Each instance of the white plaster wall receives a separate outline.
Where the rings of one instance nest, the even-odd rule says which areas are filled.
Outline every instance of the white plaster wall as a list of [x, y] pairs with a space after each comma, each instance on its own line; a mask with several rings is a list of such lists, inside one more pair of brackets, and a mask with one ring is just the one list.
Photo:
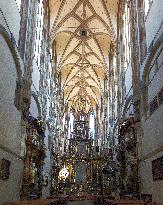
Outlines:
[[38, 108], [35, 100], [33, 96], [31, 96], [31, 98], [30, 109], [29, 109], [31, 116], [35, 117], [36, 119], [39, 115]]
[[129, 66], [126, 71], [125, 74], [125, 83], [126, 91], [126, 95], [128, 95], [130, 90], [132, 86], [132, 69], [130, 65]]
[[13, 201], [17, 201], [19, 198], [20, 200], [20, 193], [22, 177], [23, 173], [23, 169], [24, 165], [23, 160], [19, 159], [15, 156], [9, 153], [4, 151], [5, 150], [0, 149], [0, 159], [3, 158], [4, 158], [11, 161], [10, 170], [10, 175], [9, 179], [5, 180], [0, 180], [0, 204], [2, 204], [6, 202]]
[[[32, 69], [33, 67], [32, 74], [32, 84], [31, 88], [32, 92], [33, 92], [37, 95], [38, 95], [39, 89], [40, 76], [40, 72], [35, 59], [34, 58], [32, 62], [33, 64]], [[37, 118], [39, 115], [38, 108], [35, 100], [33, 96], [31, 96], [30, 110], [30, 114], [34, 117]]]
[[50, 99], [48, 97], [47, 102], [47, 114], [46, 118], [48, 121], [49, 117], [50, 105]]
[[149, 86], [148, 87], [148, 102], [150, 102], [156, 95], [163, 86], [163, 52], [162, 52], [159, 57], [160, 61], [162, 60], [162, 64], [159, 69], [154, 78], [151, 82]]
[[147, 17], [145, 24], [146, 30], [146, 34], [147, 48], [149, 47], [156, 34], [159, 29], [160, 26], [163, 19], [163, 1], [161, 0], [154, 0], [151, 8]]
[[[163, 104], [161, 104], [158, 108], [158, 109], [154, 111], [152, 115], [147, 118], [149, 119], [143, 120], [142, 121], [142, 127], [143, 133], [142, 131], [141, 150], [141, 158], [142, 160], [140, 164], [140, 173], [142, 189], [142, 193], [149, 193], [153, 195], [153, 201], [158, 202], [163, 202], [163, 180], [155, 181], [153, 181], [152, 174], [152, 161], [157, 158], [161, 156], [163, 156], [163, 144]], [[161, 62], [162, 56], [160, 55], [158, 63], [160, 67], [157, 73], [156, 74], [151, 82], [148, 87], [148, 104], [154, 98], [163, 86], [163, 64], [161, 67]]]
[[156, 154], [152, 157], [150, 157], [140, 162], [140, 169], [141, 185], [141, 189], [142, 193], [147, 193], [152, 194], [153, 198], [153, 201], [158, 202], [163, 202], [163, 180], [157, 181], [153, 181], [152, 172], [152, 161], [162, 156], [163, 156], [163, 152], [158, 152], [160, 153]]
[[40, 72], [35, 59], [33, 59], [33, 64], [32, 79], [32, 90], [36, 92], [37, 91], [39, 91], [39, 86], [40, 76]]
[[[163, 125], [162, 127], [163, 119], [163, 104], [158, 107], [158, 108], [143, 124], [144, 135], [142, 139], [143, 153], [142, 151], [143, 156], [147, 155], [147, 154], [160, 148], [161, 147], [163, 147]], [[157, 94], [163, 86], [163, 64], [159, 69], [154, 78], [151, 82], [148, 87], [148, 103], [152, 102], [151, 101]], [[161, 54], [162, 56], [163, 54], [163, 53]]]
[[[123, 102], [125, 103], [128, 98], [132, 95], [133, 95], [132, 84], [132, 69], [130, 63], [125, 73], [125, 87], [126, 91], [125, 89], [126, 94], [125, 99], [127, 99]], [[127, 119], [128, 115], [127, 111], [126, 110], [125, 116]], [[125, 108], [125, 104], [122, 106], [124, 106], [123, 109]], [[131, 111], [130, 109], [129, 112]]]
[[150, 153], [151, 153], [157, 150], [162, 147], [163, 149], [163, 103], [150, 117], [150, 118], [146, 120], [143, 124], [143, 128], [142, 145], [142, 157], [144, 157]]
[[[2, 36], [0, 34], [0, 159], [4, 158], [11, 161], [11, 171], [10, 178], [4, 181], [0, 179], [0, 203], [8, 201], [18, 200], [19, 196], [19, 191], [21, 182], [21, 178], [23, 169], [23, 162], [18, 160], [17, 155], [20, 155], [21, 141], [21, 114], [16, 108], [14, 104], [15, 92], [16, 85], [17, 73], [13, 57], [9, 49], [7, 44]], [[4, 151], [3, 147], [10, 151]], [[14, 155], [10, 153], [13, 152], [16, 154]]]
[[[17, 44], [18, 44], [19, 35], [20, 25], [20, 21], [21, 19], [19, 11], [17, 6], [15, 0], [0, 0], [0, 8], [1, 8], [6, 19], [10, 29], [15, 39]], [[2, 18], [0, 18], [0, 24], [5, 25], [4, 23], [4, 19]]]

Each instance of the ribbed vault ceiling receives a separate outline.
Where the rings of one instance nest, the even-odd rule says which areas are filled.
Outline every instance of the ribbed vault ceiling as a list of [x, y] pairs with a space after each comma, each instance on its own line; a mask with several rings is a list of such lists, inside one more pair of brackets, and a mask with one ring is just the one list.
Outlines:
[[100, 105], [100, 100], [104, 90], [104, 81], [107, 81], [108, 68], [109, 64], [109, 53], [110, 45], [115, 43], [117, 22], [116, 18], [117, 14], [117, 0], [50, 0], [50, 30], [51, 44], [55, 46], [57, 67], [58, 70], [61, 74], [62, 89], [64, 93], [64, 97], [65, 103], [68, 103], [70, 107], [72, 106], [76, 107], [81, 106], [83, 101], [85, 103], [87, 111], [96, 105]]

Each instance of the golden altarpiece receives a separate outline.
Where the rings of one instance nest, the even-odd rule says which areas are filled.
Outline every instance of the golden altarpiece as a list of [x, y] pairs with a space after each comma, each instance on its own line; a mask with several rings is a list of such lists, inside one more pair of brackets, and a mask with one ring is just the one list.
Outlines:
[[44, 136], [45, 137], [44, 131], [43, 122], [41, 119], [37, 118], [37, 119], [29, 115], [28, 120], [27, 134], [26, 141], [26, 153], [24, 161], [24, 167], [23, 180], [21, 196], [22, 200], [24, 198], [33, 199], [40, 198], [42, 195], [42, 189], [44, 184], [43, 179], [43, 169], [45, 154]]
[[100, 146], [94, 143], [94, 140], [90, 132], [89, 124], [89, 120], [91, 111], [86, 113], [84, 109], [80, 109], [77, 113], [74, 108], [73, 110], [72, 108], [74, 117], [73, 126], [73, 131], [68, 139], [67, 146], [65, 146], [63, 154], [58, 154], [53, 151], [53, 164], [52, 179], [51, 194], [52, 196], [61, 195], [75, 195], [79, 197], [89, 195], [102, 195], [105, 191], [105, 194], [110, 194], [110, 174], [105, 166], [106, 162], [109, 158], [109, 153], [105, 154], [100, 150]]

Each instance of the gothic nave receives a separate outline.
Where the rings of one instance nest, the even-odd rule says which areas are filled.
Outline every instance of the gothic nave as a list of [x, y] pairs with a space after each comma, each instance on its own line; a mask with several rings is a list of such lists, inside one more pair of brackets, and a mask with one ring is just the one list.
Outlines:
[[163, 42], [163, 0], [0, 0], [0, 204], [7, 205], [46, 205], [100, 205], [137, 204], [142, 205], [163, 204], [163, 54], [162, 50]]

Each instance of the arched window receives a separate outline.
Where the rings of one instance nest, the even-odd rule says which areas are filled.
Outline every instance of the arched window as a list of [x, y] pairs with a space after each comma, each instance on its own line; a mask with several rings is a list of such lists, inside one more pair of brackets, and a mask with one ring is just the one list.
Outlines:
[[20, 12], [21, 4], [21, 0], [16, 0], [16, 3], [19, 10]]
[[130, 2], [128, 1], [125, 5], [125, 10], [123, 16], [123, 25], [124, 41], [124, 57], [125, 69], [127, 69], [129, 64], [130, 64], [131, 56], [131, 23], [130, 8]]
[[145, 15], [146, 17], [148, 13], [151, 6], [153, 2], [153, 0], [144, 0], [144, 9]]
[[95, 126], [95, 117], [94, 113], [91, 113], [90, 116], [89, 126], [90, 130], [91, 137], [93, 141], [93, 146], [94, 144], [94, 140]]
[[35, 51], [35, 59], [37, 59], [37, 65], [39, 68], [42, 62], [41, 63], [40, 58], [41, 60], [44, 58], [41, 58], [42, 41], [43, 37], [43, 25], [44, 15], [42, 11], [44, 9], [43, 6], [43, 0], [40, 0], [37, 5], [37, 12], [35, 25], [36, 25], [35, 37], [35, 41], [37, 48]]

